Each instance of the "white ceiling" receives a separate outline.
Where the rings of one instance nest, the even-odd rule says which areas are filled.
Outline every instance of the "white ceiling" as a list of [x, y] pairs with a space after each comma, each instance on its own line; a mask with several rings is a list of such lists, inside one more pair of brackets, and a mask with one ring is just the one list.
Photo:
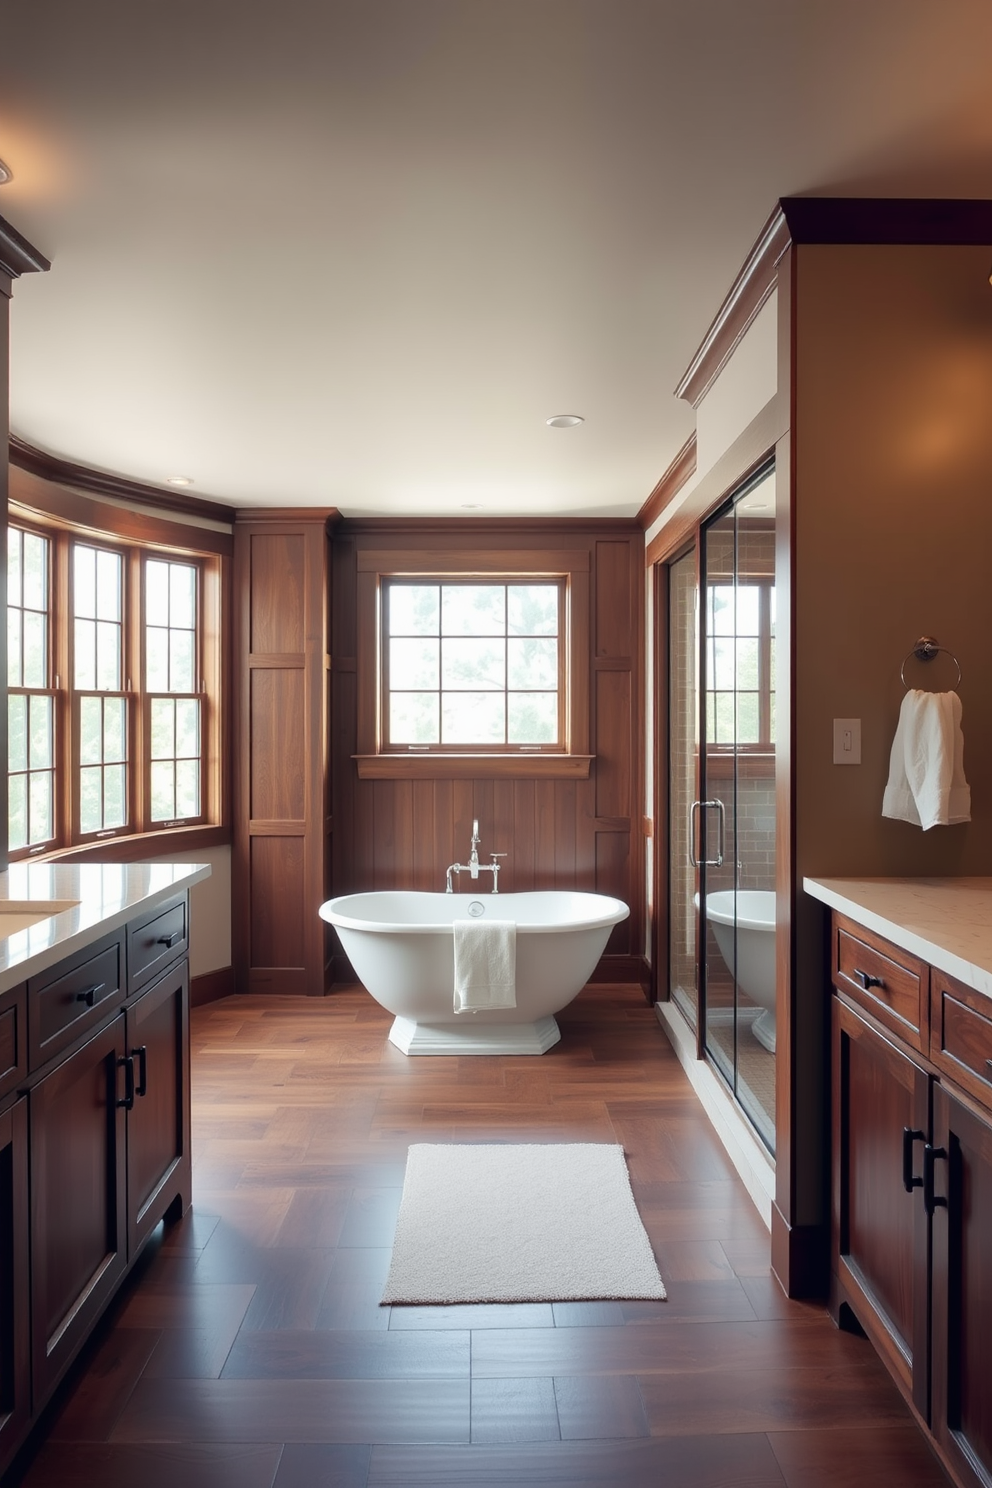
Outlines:
[[[459, 514], [471, 502], [487, 513], [633, 515], [693, 427], [692, 410], [671, 392], [777, 197], [792, 194], [992, 196], [992, 4], [984, 0], [285, 0], [28, 0], [6, 7], [0, 44], [0, 154], [15, 176], [0, 192], [0, 213], [52, 260], [52, 272], [20, 279], [12, 303], [12, 431], [48, 452], [148, 482], [189, 474], [195, 493], [236, 505], [336, 505], [346, 514]], [[549, 430], [547, 416], [582, 413], [584, 426]]]

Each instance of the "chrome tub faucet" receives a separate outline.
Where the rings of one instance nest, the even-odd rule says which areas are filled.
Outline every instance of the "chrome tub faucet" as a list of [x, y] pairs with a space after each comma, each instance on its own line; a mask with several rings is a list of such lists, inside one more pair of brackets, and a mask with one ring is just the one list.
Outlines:
[[467, 864], [454, 863], [446, 869], [446, 888], [445, 892], [449, 894], [453, 892], [453, 874], [469, 873], [472, 880], [477, 880], [482, 872], [491, 872], [493, 876], [492, 894], [498, 894], [498, 877], [501, 865], [498, 860], [508, 855], [504, 853], [490, 852], [492, 862], [480, 864], [478, 850], [480, 840], [478, 819], [473, 819], [469, 860]]

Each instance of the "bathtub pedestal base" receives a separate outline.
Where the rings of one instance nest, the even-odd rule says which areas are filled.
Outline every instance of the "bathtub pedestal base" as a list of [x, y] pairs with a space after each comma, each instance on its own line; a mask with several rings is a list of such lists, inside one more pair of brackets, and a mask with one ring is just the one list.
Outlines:
[[439, 1024], [424, 1024], [396, 1015], [389, 1034], [390, 1041], [406, 1055], [540, 1055], [557, 1043], [561, 1036], [555, 1018], [551, 1016], [520, 1024], [480, 1023], [467, 1013], [463, 1022]]
[[769, 1052], [774, 1055], [776, 1051], [776, 1019], [774, 1011], [765, 1009], [752, 1024], [751, 1031], [756, 1040]]

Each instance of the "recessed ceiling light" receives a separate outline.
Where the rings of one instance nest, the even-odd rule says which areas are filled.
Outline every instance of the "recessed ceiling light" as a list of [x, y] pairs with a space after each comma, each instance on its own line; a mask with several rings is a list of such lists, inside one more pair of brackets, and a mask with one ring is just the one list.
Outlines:
[[469, 510], [482, 510], [481, 504], [475, 503], [462, 503], [462, 509]]
[[547, 426], [555, 428], [569, 428], [584, 423], [585, 419], [581, 416], [573, 414], [560, 414], [551, 417], [546, 420]]
[[0, 186], [8, 183], [13, 177], [13, 173], [4, 161], [0, 160]]
[[165, 483], [177, 487], [185, 487], [192, 486], [194, 482], [193, 478], [187, 476], [178, 475], [167, 478]]

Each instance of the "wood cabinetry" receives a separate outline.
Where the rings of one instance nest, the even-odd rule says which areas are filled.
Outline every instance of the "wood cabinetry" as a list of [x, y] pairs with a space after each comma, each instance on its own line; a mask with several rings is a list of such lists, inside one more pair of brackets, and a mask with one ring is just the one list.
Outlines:
[[119, 1016], [36, 1083], [29, 1093], [31, 1201], [31, 1287], [33, 1390], [36, 1403], [48, 1397], [110, 1298], [126, 1268], [125, 1186], [126, 1136], [120, 1068], [124, 1059], [124, 1018]]
[[323, 995], [328, 937], [317, 910], [329, 893], [329, 571], [328, 512], [240, 513], [235, 528], [235, 587], [239, 618], [235, 633], [235, 734], [241, 741], [234, 779], [234, 842], [232, 892], [235, 973], [237, 990]]
[[[184, 893], [0, 997], [0, 1037], [10, 1034], [0, 1052], [0, 1138], [0, 1474], [4, 1470], [116, 1290], [151, 1230], [167, 1212], [182, 1213], [191, 1199], [188, 1009], [188, 964], [185, 957], [188, 904]], [[4, 1014], [15, 1009], [20, 1023], [4, 1024]], [[19, 1070], [11, 1087], [10, 1068]]]
[[928, 1397], [928, 1225], [915, 1190], [906, 1191], [903, 1181], [903, 1152], [920, 1162], [922, 1143], [929, 1127], [930, 1079], [911, 1057], [843, 1003], [836, 1001], [833, 1009], [836, 1131], [839, 1160], [834, 1168], [835, 1274], [839, 1288], [921, 1414], [926, 1416]]
[[30, 1379], [29, 1290], [30, 1286], [28, 1188], [28, 1137], [27, 1100], [21, 1097], [0, 1114], [0, 1469], [26, 1430], [31, 1408]]
[[992, 1001], [836, 914], [833, 923], [833, 1225], [831, 1307], [841, 1323], [848, 1308], [867, 1332], [957, 1481], [968, 1488], [991, 1488], [992, 1471], [992, 1287], [989, 1282], [988, 1245], [992, 1230]]
[[128, 1256], [133, 1256], [169, 1206], [178, 1200], [181, 1211], [190, 1203], [190, 1098], [188, 1032], [188, 964], [184, 958], [126, 1007], [126, 1074], [133, 1093], [127, 1112], [127, 1206]]

